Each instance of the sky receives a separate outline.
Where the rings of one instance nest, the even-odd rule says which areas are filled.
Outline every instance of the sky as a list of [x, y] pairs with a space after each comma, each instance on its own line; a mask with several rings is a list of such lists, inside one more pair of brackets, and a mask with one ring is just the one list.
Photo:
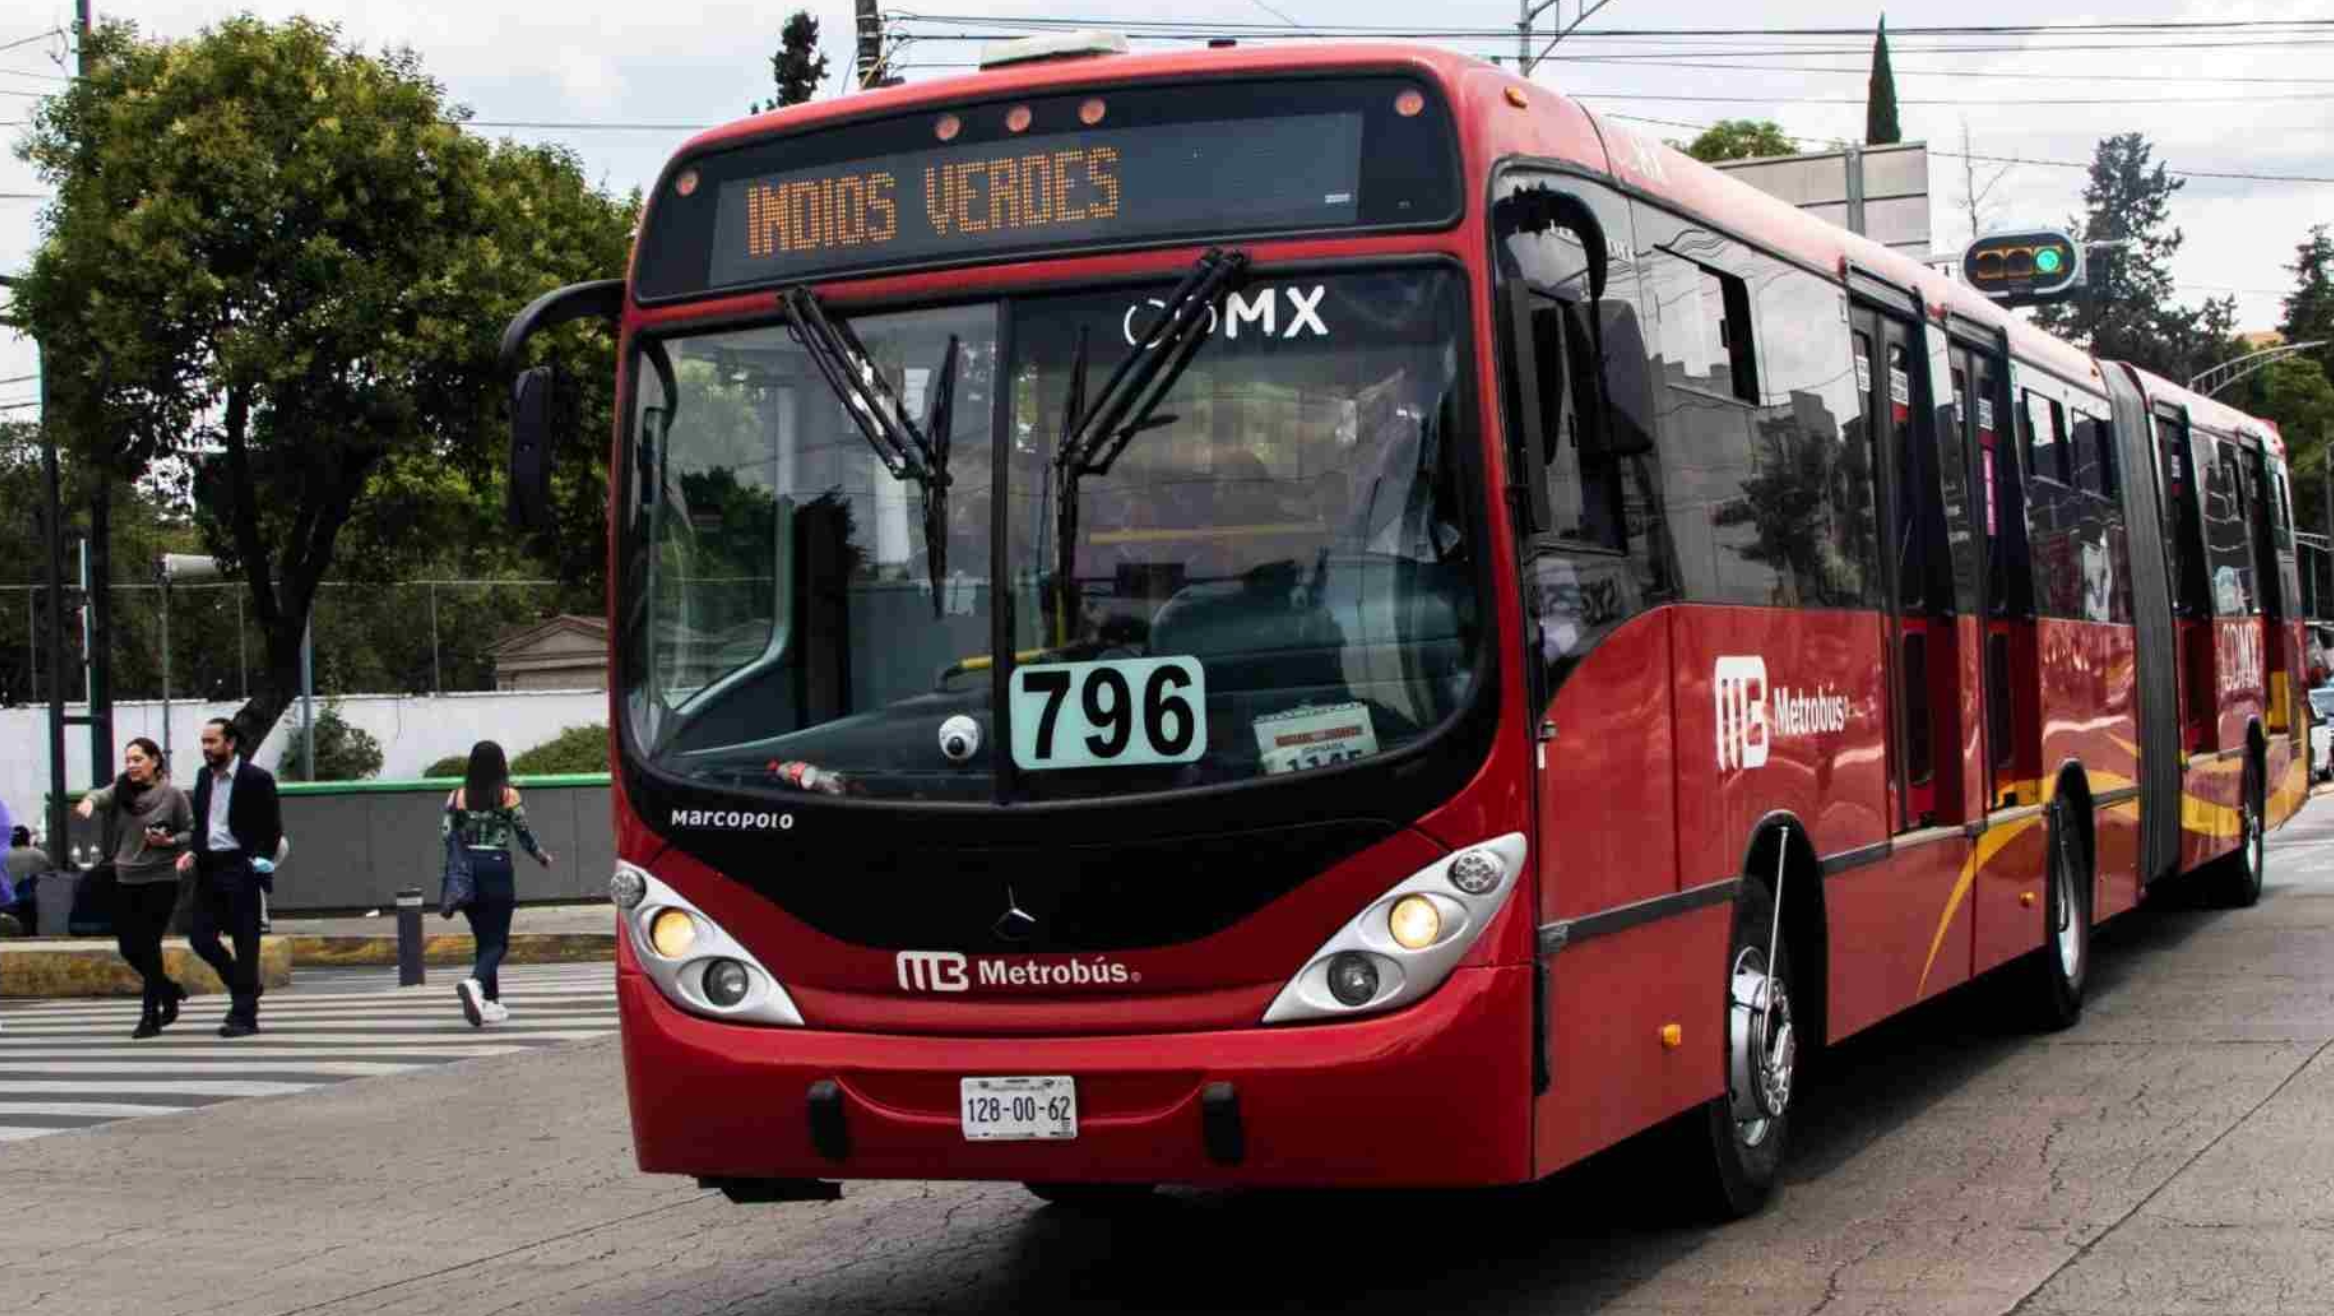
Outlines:
[[[1982, 192], [1984, 225], [2063, 221], [2079, 211], [2084, 170], [2037, 162], [2087, 163], [2100, 137], [2142, 131], [2173, 171], [2334, 178], [2334, 31], [2240, 47], [2227, 35], [1959, 38], [1952, 49], [1903, 29], [1949, 25], [2334, 19], [2334, 0], [2262, 4], [2134, 0], [2122, 9], [2049, 12], [2000, 0], [1902, 0], [1888, 12], [1905, 140], [1927, 140], [1933, 150], [2034, 161], [2011, 166], [1931, 156], [1932, 246], [1955, 249], [1969, 238], [1968, 182]], [[610, 192], [645, 186], [693, 129], [737, 117], [771, 90], [768, 57], [789, 7], [675, 0], [319, 0], [233, 4], [149, 0], [116, 6], [97, 0], [97, 18], [132, 18], [148, 36], [186, 36], [239, 11], [279, 20], [297, 13], [336, 23], [363, 48], [408, 44], [488, 133], [570, 145]], [[1727, 36], [1688, 41], [1591, 36], [1621, 30], [1739, 28], [1870, 28], [1877, 8], [1838, 0], [1774, 0], [1757, 7], [1688, 0], [1608, 0], [1536, 70], [1535, 79], [1606, 112], [1661, 120], [1651, 130], [1681, 140], [1718, 118], [1773, 118], [1810, 149], [1862, 136], [1870, 37]], [[2334, 183], [2193, 177], [2173, 199], [2172, 219], [2188, 238], [2173, 267], [2183, 302], [2236, 294], [2241, 328], [2269, 328], [2279, 320], [2294, 250], [2312, 223], [2334, 222]], [[919, 37], [897, 55], [911, 81], [950, 76], [978, 56], [979, 42], [945, 39], [1031, 15], [1092, 17], [1098, 26], [1158, 18], [1156, 5], [1116, 0], [886, 0], [892, 27]], [[69, 40], [42, 32], [71, 27], [71, 0], [17, 0], [0, 23], [0, 137], [14, 146], [38, 96], [61, 87], [73, 64]], [[1301, 31], [1308, 22], [1415, 28], [1422, 7], [1390, 0], [1186, 0], [1177, 20]], [[45, 185], [12, 151], [0, 160], [0, 273], [23, 269], [38, 241]], [[30, 417], [38, 355], [28, 341], [0, 329], [0, 417]], [[1448, 0], [1429, 9], [1444, 29], [1511, 29], [1518, 13], [1512, 0]], [[815, 4], [838, 92], [851, 55], [851, 8]], [[1478, 55], [1512, 55], [1513, 37], [1432, 39]], [[1577, 16], [1581, 0], [1558, 0], [1539, 20], [1543, 33]], [[987, 21], [948, 26], [939, 16]]]

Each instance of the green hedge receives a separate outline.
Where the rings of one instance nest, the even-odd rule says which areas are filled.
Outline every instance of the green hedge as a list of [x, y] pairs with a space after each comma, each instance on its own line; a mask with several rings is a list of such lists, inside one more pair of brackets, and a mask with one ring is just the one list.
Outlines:
[[608, 728], [603, 724], [565, 728], [555, 739], [532, 748], [512, 759], [510, 768], [513, 775], [535, 775], [581, 773], [603, 773], [609, 771]]

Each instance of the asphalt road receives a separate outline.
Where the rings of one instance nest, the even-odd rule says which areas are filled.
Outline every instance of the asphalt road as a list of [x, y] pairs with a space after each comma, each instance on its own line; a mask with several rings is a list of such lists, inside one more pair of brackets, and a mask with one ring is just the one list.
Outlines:
[[[1530, 1189], [1462, 1194], [1173, 1193], [1142, 1214], [1100, 1221], [1040, 1207], [1013, 1185], [854, 1184], [840, 1204], [746, 1206], [632, 1170], [615, 1041], [570, 1043], [0, 1145], [0, 1311], [175, 1313], [1139, 1313], [1184, 1311], [1902, 1313], [2323, 1313], [2334, 1309], [2334, 826], [2334, 800], [2272, 838], [2268, 896], [2248, 912], [2149, 907], [2100, 934], [2085, 1021], [2048, 1038], [2019, 1033], [1983, 987], [1918, 1010], [1842, 1047], [1805, 1089], [1789, 1182], [1763, 1216], [1719, 1228], [1678, 1221], [1662, 1199], [1660, 1162], [1633, 1145]], [[1458, 1136], [1451, 1130], [1408, 1129], [1389, 1111], [1387, 1136]]]

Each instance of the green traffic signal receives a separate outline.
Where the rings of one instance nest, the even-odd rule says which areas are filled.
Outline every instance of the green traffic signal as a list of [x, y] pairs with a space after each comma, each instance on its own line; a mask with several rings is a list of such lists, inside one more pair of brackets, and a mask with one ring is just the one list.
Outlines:
[[2048, 275], [2057, 273], [2062, 269], [2063, 261], [2059, 251], [2054, 248], [2045, 247], [2035, 252], [2034, 265], [2037, 272]]

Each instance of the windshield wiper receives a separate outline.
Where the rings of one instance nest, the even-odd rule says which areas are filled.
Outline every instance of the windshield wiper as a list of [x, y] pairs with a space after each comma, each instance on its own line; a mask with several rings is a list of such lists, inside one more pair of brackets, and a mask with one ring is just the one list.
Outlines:
[[935, 619], [943, 615], [946, 565], [948, 465], [959, 338], [950, 335], [936, 381], [932, 381], [924, 425], [919, 428], [847, 321], [831, 319], [809, 288], [798, 286], [783, 293], [780, 301], [796, 336], [877, 457], [895, 480], [914, 481], [920, 486], [928, 570]]
[[1056, 620], [1056, 644], [1066, 644], [1078, 597], [1074, 575], [1080, 480], [1090, 475], [1106, 475], [1137, 433], [1175, 423], [1177, 416], [1155, 414], [1213, 328], [1222, 298], [1244, 276], [1250, 261], [1245, 253], [1212, 247], [1195, 263], [1104, 384], [1090, 409], [1084, 397], [1088, 358], [1088, 335], [1082, 328], [1071, 368], [1061, 443], [1054, 460], [1057, 488], [1056, 573], [1060, 597]]

